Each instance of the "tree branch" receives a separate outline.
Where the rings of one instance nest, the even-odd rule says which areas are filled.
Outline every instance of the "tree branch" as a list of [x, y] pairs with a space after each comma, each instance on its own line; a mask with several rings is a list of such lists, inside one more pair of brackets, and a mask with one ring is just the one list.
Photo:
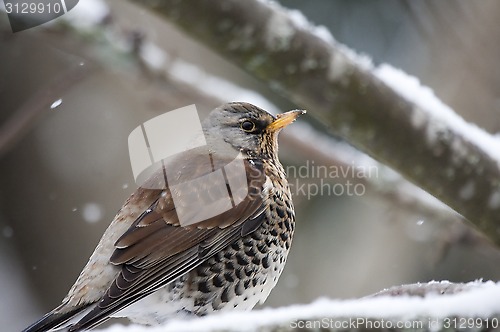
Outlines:
[[201, 41], [279, 91], [326, 124], [332, 132], [343, 137], [354, 145], [390, 166], [464, 216], [500, 245], [500, 234], [497, 230], [500, 213], [500, 176], [499, 161], [477, 140], [473, 140], [457, 127], [436, 114], [437, 110], [423, 103], [418, 105], [402, 96], [379, 79], [366, 62], [360, 61], [341, 45], [328, 38], [322, 31], [312, 27], [294, 12], [289, 12], [275, 4], [253, 1], [224, 0], [214, 1], [207, 0], [199, 1], [193, 7], [192, 2], [168, 0], [162, 1], [142, 0], [137, 2], [174, 22], [195, 38]]
[[[434, 282], [399, 286], [373, 296], [360, 299], [346, 300], [318, 300], [310, 304], [289, 306], [288, 307], [240, 312], [236, 311], [206, 316], [198, 319], [187, 320], [173, 320], [163, 326], [155, 327], [129, 326], [131, 332], [203, 331], [208, 332], [237, 331], [281, 332], [290, 331], [358, 331], [362, 330], [391, 331], [407, 331], [496, 330], [500, 325], [500, 316], [490, 308], [499, 305], [500, 285], [490, 282], [453, 283], [445, 282]], [[119, 330], [112, 327], [109, 331]], [[479, 304], [471, 307], [471, 303]]]

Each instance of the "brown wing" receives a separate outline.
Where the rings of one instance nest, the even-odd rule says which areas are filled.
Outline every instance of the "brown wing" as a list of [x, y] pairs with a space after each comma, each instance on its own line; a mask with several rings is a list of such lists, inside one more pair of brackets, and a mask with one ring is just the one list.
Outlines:
[[[261, 163], [245, 160], [244, 165], [247, 177], [248, 192], [245, 198], [237, 205], [223, 213], [186, 227], [180, 225], [170, 190], [167, 188], [159, 197], [116, 242], [116, 248], [109, 262], [122, 267], [121, 271], [99, 303], [75, 325], [69, 331], [76, 331], [93, 327], [105, 320], [112, 314], [141, 299], [193, 269], [205, 261], [218, 251], [228, 246], [237, 239], [254, 231], [262, 222], [265, 215], [264, 211], [266, 206], [263, 200], [263, 189], [266, 178]], [[231, 174], [226, 174], [227, 187], [233, 180]], [[145, 189], [139, 189], [138, 196]], [[190, 190], [200, 190], [198, 187]]]

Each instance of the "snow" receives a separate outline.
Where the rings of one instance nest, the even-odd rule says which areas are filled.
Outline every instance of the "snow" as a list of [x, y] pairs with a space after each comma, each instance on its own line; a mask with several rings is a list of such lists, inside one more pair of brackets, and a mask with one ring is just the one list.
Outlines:
[[337, 81], [344, 77], [346, 75], [347, 71], [349, 68], [349, 63], [348, 59], [345, 55], [340, 53], [336, 54], [335, 53], [331, 55], [331, 57], [330, 62], [328, 70], [328, 79], [333, 82]]
[[373, 62], [371, 58], [367, 55], [363, 53], [359, 53], [350, 48], [345, 45], [340, 43], [336, 43], [336, 48], [360, 68], [365, 70], [369, 70], [373, 69]]
[[307, 30], [324, 41], [328, 43], [335, 43], [335, 40], [333, 36], [330, 32], [327, 27], [320, 25], [316, 25], [309, 21], [307, 17], [299, 10], [289, 9], [283, 7], [279, 7], [280, 11], [284, 11], [294, 24], [298, 28]]
[[100, 0], [87, 0], [83, 1], [79, 1], [77, 5], [71, 10], [66, 14], [61, 16], [71, 24], [81, 29], [93, 29], [97, 25], [103, 21], [105, 17], [109, 14], [109, 10], [107, 6], [104, 1]]
[[[451, 130], [463, 137], [469, 142], [477, 146], [487, 153], [494, 160], [500, 165], [500, 141], [490, 134], [473, 124], [467, 122], [439, 99], [435, 95], [433, 91], [428, 87], [421, 85], [418, 79], [407, 74], [402, 71], [387, 64], [382, 64], [373, 71], [377, 77], [407, 100], [415, 104], [411, 117], [413, 125], [417, 128], [420, 128], [427, 123], [427, 141], [432, 144], [440, 137], [447, 138], [447, 131]], [[458, 155], [464, 155], [462, 143], [456, 139], [450, 144]]]
[[266, 43], [268, 48], [275, 51], [286, 51], [290, 46], [291, 41], [294, 35], [296, 30], [292, 25], [290, 20], [286, 13], [282, 11], [275, 11], [270, 17], [266, 25]]
[[62, 99], [59, 99], [55, 101], [51, 104], [50, 108], [52, 109], [55, 109], [56, 108], [62, 104]]
[[145, 42], [142, 46], [140, 51], [140, 55], [144, 62], [151, 68], [155, 70], [160, 70], [165, 64], [168, 60], [167, 52], [165, 52], [155, 44], [150, 42]]
[[[274, 2], [267, 2], [266, 4], [274, 9], [267, 23], [267, 38], [266, 43], [270, 49], [279, 50], [286, 50], [295, 34], [296, 29], [308, 31], [309, 32], [338, 51], [332, 57], [328, 70], [328, 78], [333, 81], [341, 78], [346, 74], [353, 63], [365, 70], [369, 70], [373, 69], [373, 63], [370, 57], [365, 54], [361, 54], [336, 41], [326, 26], [312, 24], [303, 13], [298, 10], [285, 8]], [[311, 59], [305, 58], [302, 64], [302, 69], [307, 70], [316, 68], [319, 64], [312, 64]]]
[[416, 287], [431, 287], [438, 291], [422, 296], [378, 296], [359, 299], [345, 300], [320, 299], [310, 304], [291, 306], [273, 309], [256, 310], [249, 312], [233, 312], [209, 316], [188, 321], [174, 320], [164, 326], [154, 327], [128, 326], [115, 325], [101, 331], [114, 332], [124, 331], [128, 332], [207, 331], [254, 331], [263, 326], [278, 325], [287, 325], [292, 326], [300, 320], [315, 320], [334, 319], [338, 320], [368, 318], [395, 322], [400, 321], [422, 321], [427, 324], [434, 322], [433, 328], [437, 330], [444, 317], [490, 318], [500, 313], [500, 283], [476, 281], [463, 285], [458, 285], [456, 293], [440, 295], [439, 289], [445, 290], [456, 285], [444, 281], [413, 285]]
[[101, 220], [103, 216], [103, 209], [100, 204], [94, 203], [87, 203], [83, 206], [82, 211], [82, 216], [85, 221], [89, 223], [93, 223], [97, 222]]

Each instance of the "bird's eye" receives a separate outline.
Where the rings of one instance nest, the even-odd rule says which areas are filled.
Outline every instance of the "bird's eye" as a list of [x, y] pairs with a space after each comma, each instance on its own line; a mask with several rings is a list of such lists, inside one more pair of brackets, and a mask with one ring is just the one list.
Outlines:
[[252, 121], [246, 120], [240, 124], [240, 126], [244, 131], [249, 132], [253, 131], [255, 129], [255, 125]]

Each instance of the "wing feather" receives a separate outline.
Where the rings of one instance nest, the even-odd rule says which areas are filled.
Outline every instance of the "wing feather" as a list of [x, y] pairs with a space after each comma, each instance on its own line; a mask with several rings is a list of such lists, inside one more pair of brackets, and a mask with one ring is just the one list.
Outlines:
[[217, 252], [229, 245], [240, 237], [254, 231], [264, 220], [266, 206], [262, 192], [266, 178], [260, 163], [245, 161], [245, 167], [247, 174], [248, 194], [238, 205], [223, 213], [187, 227], [180, 227], [170, 191], [165, 189], [158, 198], [132, 225], [116, 242], [114, 251], [110, 259], [110, 263], [122, 267], [120, 272], [98, 304], [76, 324], [69, 331], [78, 331], [95, 326], [105, 320], [112, 314], [141, 299], [197, 267]]

